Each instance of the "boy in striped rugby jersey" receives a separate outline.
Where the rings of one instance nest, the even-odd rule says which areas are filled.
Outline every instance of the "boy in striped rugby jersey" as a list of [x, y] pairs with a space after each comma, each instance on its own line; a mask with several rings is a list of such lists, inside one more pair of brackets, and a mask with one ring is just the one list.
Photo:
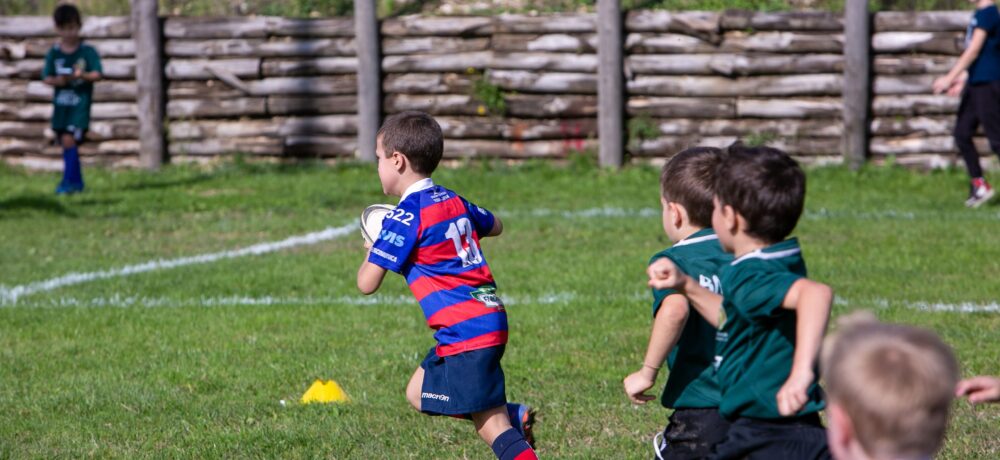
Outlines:
[[426, 113], [409, 111], [389, 117], [378, 132], [376, 150], [379, 178], [385, 194], [401, 197], [397, 208], [385, 218], [381, 232], [358, 271], [357, 286], [365, 294], [372, 294], [379, 288], [388, 270], [403, 275], [422, 309], [437, 342], [414, 373], [406, 389], [407, 398], [416, 409], [426, 414], [472, 419], [479, 435], [501, 460], [529, 460], [537, 458], [530, 444], [533, 413], [526, 405], [506, 403], [504, 372], [500, 365], [507, 341], [508, 324], [504, 306], [496, 291], [496, 284], [480, 248], [479, 237], [496, 236], [504, 230], [501, 221], [490, 212], [469, 202], [454, 192], [433, 182], [431, 176], [443, 155], [443, 135], [437, 122]]

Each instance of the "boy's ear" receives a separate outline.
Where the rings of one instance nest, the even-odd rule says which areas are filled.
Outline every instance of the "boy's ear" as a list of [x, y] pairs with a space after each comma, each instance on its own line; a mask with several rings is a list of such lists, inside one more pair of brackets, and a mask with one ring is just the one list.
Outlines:
[[687, 212], [685, 208], [681, 205], [675, 202], [667, 202], [667, 206], [670, 211], [671, 219], [671, 224], [676, 228], [681, 227], [688, 219]]
[[828, 417], [828, 438], [829, 443], [835, 445], [831, 448], [836, 448], [840, 451], [846, 450], [851, 443], [856, 439], [853, 423], [844, 409], [838, 404], [834, 402], [829, 402], [827, 407]]
[[746, 222], [735, 210], [731, 205], [722, 205], [722, 216], [725, 227], [731, 234], [736, 234], [741, 230], [745, 230]]
[[399, 172], [402, 173], [407, 165], [408, 161], [405, 155], [398, 151], [394, 151], [391, 156], [390, 159], [393, 163], [394, 168]]

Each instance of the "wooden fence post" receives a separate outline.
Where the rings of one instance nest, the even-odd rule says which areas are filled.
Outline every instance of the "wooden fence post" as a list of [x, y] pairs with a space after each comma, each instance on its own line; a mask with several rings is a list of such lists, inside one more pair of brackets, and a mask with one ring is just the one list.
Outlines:
[[381, 84], [380, 40], [374, 0], [354, 0], [355, 36], [356, 52], [358, 60], [358, 73], [357, 77], [358, 91], [358, 123], [356, 156], [360, 161], [376, 161], [376, 135], [380, 125], [382, 109]]
[[162, 32], [158, 12], [158, 0], [131, 0], [131, 27], [136, 53], [136, 66], [137, 98], [140, 150], [140, 163], [145, 169], [158, 170], [164, 161], [165, 144], [163, 124], [164, 116], [164, 78], [162, 60]]
[[601, 166], [618, 168], [622, 166], [624, 145], [623, 138], [624, 108], [623, 71], [623, 41], [621, 8], [618, 0], [598, 0], [598, 15], [597, 19], [598, 35], [598, 106], [599, 160]]
[[863, 165], [868, 155], [869, 141], [871, 86], [871, 17], [868, 10], [868, 0], [847, 0], [845, 7], [845, 40], [844, 48], [845, 60], [843, 94], [843, 115], [844, 129], [842, 139], [842, 156], [852, 170], [856, 170]]

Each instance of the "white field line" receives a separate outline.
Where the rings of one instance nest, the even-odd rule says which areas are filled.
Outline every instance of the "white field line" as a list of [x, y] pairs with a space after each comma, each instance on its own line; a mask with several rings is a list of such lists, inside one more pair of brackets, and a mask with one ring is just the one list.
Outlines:
[[[246, 296], [203, 297], [178, 299], [163, 297], [132, 296], [118, 293], [107, 297], [86, 298], [60, 297], [29, 304], [21, 304], [25, 307], [38, 308], [162, 308], [188, 306], [211, 307], [240, 306], [273, 306], [280, 305], [289, 306], [335, 305], [358, 306], [413, 306], [417, 303], [411, 296], [405, 295], [396, 296], [380, 295], [365, 296], [359, 295], [327, 296], [314, 297]], [[502, 296], [505, 305], [542, 305], [565, 304], [590, 300], [594, 301], [603, 300], [593, 296], [581, 296], [571, 292], [559, 292], [540, 296]], [[644, 299], [647, 294], [634, 293], [629, 297], [637, 300]]]
[[[60, 297], [22, 305], [29, 308], [165, 308], [191, 306], [211, 308], [216, 307], [239, 306], [253, 307], [284, 306], [400, 306], [405, 307], [414, 306], [416, 302], [410, 295], [393, 296], [385, 295], [364, 296], [360, 295], [288, 297], [276, 296], [237, 296], [182, 298], [135, 296], [117, 293], [107, 297], [86, 298]], [[837, 296], [834, 303], [840, 306], [851, 306], [876, 310], [888, 308], [893, 305], [909, 309], [928, 312], [963, 313], [1000, 313], [1000, 302], [981, 303], [963, 302], [958, 303], [890, 301], [886, 299], [873, 299], [862, 301], [853, 301]], [[507, 306], [538, 305], [565, 305], [573, 303], [606, 302], [611, 299], [607, 296], [584, 295], [566, 291], [537, 296], [501, 296]], [[648, 304], [649, 292], [623, 292], [616, 300]]]
[[[161, 259], [115, 269], [81, 273], [73, 273], [43, 281], [10, 287], [0, 286], [0, 305], [14, 304], [22, 297], [59, 288], [65, 286], [157, 270], [174, 268], [187, 265], [208, 263], [224, 259], [263, 254], [302, 245], [314, 244], [346, 235], [358, 227], [356, 222], [339, 227], [332, 228], [275, 242], [262, 243], [241, 249], [165, 260]], [[842, 218], [865, 220], [907, 220], [948, 218], [952, 220], [979, 220], [1000, 221], [1000, 213], [981, 213], [936, 211], [922, 212], [899, 212], [895, 211], [873, 212], [832, 211], [822, 208], [816, 211], [806, 211], [803, 218], [810, 220], [824, 220]], [[652, 218], [660, 216], [661, 210], [657, 208], [638, 208], [600, 207], [578, 210], [557, 210], [542, 208], [528, 210], [499, 212], [500, 216], [541, 218], [548, 217], [571, 219], [614, 218]], [[937, 308], [932, 304], [928, 304], [927, 308]], [[946, 304], [939, 308], [949, 308]]]
[[191, 265], [209, 263], [224, 259], [229, 259], [253, 255], [258, 255], [304, 245], [310, 245], [344, 236], [358, 229], [357, 222], [338, 227], [330, 227], [323, 230], [278, 241], [261, 243], [239, 249], [171, 259], [158, 259], [143, 263], [113, 269], [82, 273], [76, 272], [47, 280], [11, 287], [0, 286], [0, 304], [16, 304], [19, 298], [40, 292], [53, 290], [61, 287], [93, 281]]

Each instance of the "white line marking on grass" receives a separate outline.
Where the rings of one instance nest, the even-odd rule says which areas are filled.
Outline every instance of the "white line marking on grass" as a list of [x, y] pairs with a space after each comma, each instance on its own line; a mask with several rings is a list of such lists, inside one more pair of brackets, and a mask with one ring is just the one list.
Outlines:
[[[814, 210], [806, 210], [801, 218], [808, 220], [824, 220], [847, 219], [866, 221], [893, 220], [898, 221], [930, 220], [971, 221], [1000, 221], [1000, 212], [982, 212], [970, 211], [963, 209], [951, 211], [907, 211], [889, 210], [875, 211], [833, 210], [825, 208], [821, 208]], [[657, 208], [627, 208], [606, 206], [604, 207], [575, 210], [561, 210], [542, 208], [530, 210], [515, 210], [499, 211], [498, 215], [516, 217], [556, 217], [568, 219], [613, 218], [652, 218], [661, 216], [661, 210]]]
[[0, 286], [0, 304], [16, 304], [19, 298], [40, 292], [53, 290], [61, 287], [105, 279], [132, 275], [156, 270], [169, 269], [188, 265], [209, 263], [224, 259], [228, 259], [254, 255], [258, 255], [304, 245], [310, 245], [344, 236], [358, 228], [358, 223], [351, 223], [340, 227], [330, 227], [320, 231], [298, 236], [294, 236], [283, 240], [256, 244], [245, 248], [166, 260], [158, 259], [140, 264], [127, 266], [115, 269], [81, 273], [76, 272], [48, 280], [11, 287]]
[[[77, 307], [90, 308], [164, 308], [184, 306], [216, 307], [235, 306], [270, 306], [285, 305], [302, 306], [325, 305], [370, 306], [416, 306], [417, 302], [410, 295], [377, 295], [367, 296], [355, 295], [308, 297], [252, 296], [235, 296], [183, 298], [179, 299], [162, 297], [133, 296], [117, 293], [110, 296], [85, 299], [73, 297], [60, 297], [22, 306], [40, 308], [60, 307], [71, 308]], [[570, 291], [539, 296], [502, 296], [506, 306], [530, 304], [543, 305], [566, 304], [583, 299]]]
[[[29, 308], [164, 308], [188, 306], [210, 307], [243, 306], [251, 307], [286, 306], [321, 306], [340, 305], [364, 307], [369, 306], [416, 306], [416, 301], [409, 295], [381, 295], [363, 296], [359, 295], [287, 297], [266, 295], [257, 297], [251, 296], [208, 296], [189, 298], [147, 297], [117, 293], [107, 297], [81, 298], [65, 296], [22, 305]], [[964, 302], [954, 303], [916, 301], [912, 302], [902, 301], [892, 302], [883, 298], [854, 301], [836, 295], [834, 302], [837, 306], [870, 309], [886, 309], [893, 305], [905, 308], [929, 312], [962, 313], [1000, 313], [1000, 302], [983, 303]], [[567, 291], [539, 295], [502, 295], [504, 302], [507, 306], [534, 305], [567, 305], [572, 303], [626, 301], [644, 305], [649, 297], [647, 292], [623, 292], [618, 295], [583, 295]]]
[[876, 298], [864, 300], [850, 300], [836, 295], [833, 304], [844, 307], [855, 307], [861, 309], [885, 309], [895, 306], [927, 312], [972, 313], [1000, 313], [1000, 303], [996, 302], [981, 303], [969, 302], [950, 303], [921, 301], [893, 301], [883, 298]]

